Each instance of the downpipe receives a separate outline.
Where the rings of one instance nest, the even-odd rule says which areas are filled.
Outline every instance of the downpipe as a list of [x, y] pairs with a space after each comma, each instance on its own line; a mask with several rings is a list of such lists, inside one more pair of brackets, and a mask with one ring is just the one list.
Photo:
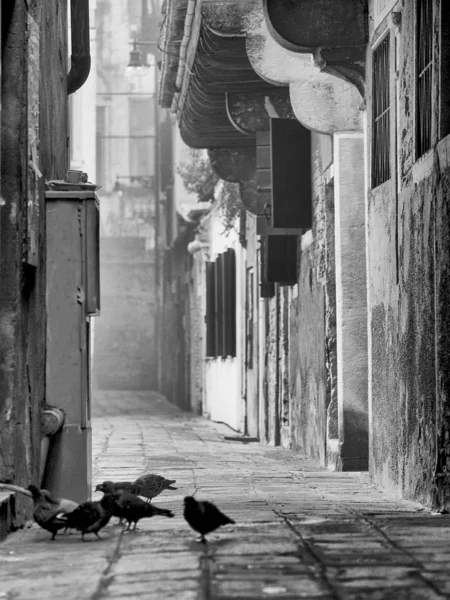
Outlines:
[[71, 44], [72, 48], [71, 59], [71, 68], [67, 77], [67, 91], [68, 95], [72, 94], [82, 87], [89, 75], [91, 66], [90, 43], [89, 10], [89, 0], [71, 0], [70, 6], [71, 16]]
[[41, 486], [42, 484], [46, 467], [49, 448], [52, 436], [60, 430], [64, 424], [65, 416], [64, 412], [60, 409], [55, 407], [48, 407], [43, 411], [41, 423], [42, 438], [40, 448], [40, 470], [39, 479]]

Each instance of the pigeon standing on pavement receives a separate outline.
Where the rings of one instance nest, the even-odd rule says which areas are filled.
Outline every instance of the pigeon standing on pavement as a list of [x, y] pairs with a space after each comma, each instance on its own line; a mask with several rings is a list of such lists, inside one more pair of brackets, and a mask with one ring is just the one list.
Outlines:
[[172, 485], [177, 481], [173, 480], [167, 479], [162, 476], [154, 474], [148, 474], [140, 477], [136, 479], [134, 483], [138, 485], [142, 486], [142, 490], [140, 494], [146, 498], [150, 503], [153, 498], [157, 496], [166, 489], [173, 490], [179, 489]]
[[113, 494], [119, 491], [126, 491], [136, 495], [141, 495], [142, 489], [140, 485], [132, 482], [120, 482], [104, 481], [103, 483], [96, 486], [95, 491], [100, 491], [106, 494]]
[[165, 490], [165, 489], [176, 490], [177, 488], [173, 486], [176, 480], [170, 480], [158, 475], [148, 474], [140, 477], [133, 482], [118, 482], [106, 481], [96, 486], [95, 491], [101, 491], [105, 493], [113, 493], [122, 490], [130, 492], [138, 496], [142, 496], [146, 498], [148, 502]]
[[[54, 498], [48, 490], [42, 488], [41, 492], [44, 497], [51, 502], [55, 503], [56, 502], [59, 509], [61, 513], [65, 514], [69, 514], [73, 512], [79, 505], [78, 503], [72, 500], [64, 498]], [[71, 527], [66, 526], [64, 533]]]
[[191, 496], [184, 497], [184, 517], [190, 526], [201, 535], [201, 542], [206, 543], [205, 535], [215, 530], [222, 525], [233, 524], [236, 522], [223, 513], [212, 503], [208, 501], [197, 501]]
[[53, 540], [60, 529], [64, 529], [68, 527], [68, 515], [66, 514], [60, 509], [58, 500], [52, 498], [50, 493], [44, 489], [44, 492], [34, 485], [29, 485], [27, 490], [31, 493], [34, 503], [34, 508], [33, 515], [34, 519], [38, 525], [53, 534], [51, 540]]
[[114, 514], [128, 521], [128, 530], [130, 530], [131, 524], [134, 523], [134, 531], [139, 520], [143, 518], [149, 518], [155, 516], [164, 516], [170, 518], [174, 516], [173, 512], [171, 510], [160, 508], [144, 501], [142, 499], [127, 491], [119, 491], [111, 495], [114, 506]]
[[88, 501], [81, 504], [71, 513], [66, 516], [68, 527], [76, 529], [81, 532], [83, 542], [85, 534], [94, 533], [98, 539], [102, 539], [98, 532], [107, 525], [113, 513], [113, 506], [111, 494], [105, 494], [100, 501]]

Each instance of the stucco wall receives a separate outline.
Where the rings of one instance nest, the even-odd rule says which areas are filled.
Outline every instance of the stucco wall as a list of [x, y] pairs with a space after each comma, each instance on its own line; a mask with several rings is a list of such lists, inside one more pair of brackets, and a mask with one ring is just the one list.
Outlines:
[[[0, 206], [1, 243], [0, 260], [0, 481], [11, 481], [20, 485], [28, 485], [31, 481], [39, 482], [40, 414], [45, 398], [46, 315], [45, 288], [45, 203], [42, 186], [37, 182], [35, 169], [29, 170], [28, 161], [31, 156], [36, 167], [48, 178], [64, 178], [67, 162], [67, 96], [66, 92], [67, 42], [66, 2], [50, 3], [34, 1], [29, 3], [11, 2], [2, 9], [2, 200]], [[20, 526], [31, 503], [19, 496], [15, 503], [15, 524]], [[45, 115], [52, 115], [51, 133], [46, 125]], [[32, 258], [29, 253], [31, 239], [33, 247]]]
[[[334, 334], [335, 313], [334, 262], [334, 210], [332, 198], [332, 188], [327, 185], [324, 172], [329, 165], [331, 157], [330, 146], [331, 142], [328, 137], [312, 133], [313, 193], [314, 217], [312, 230], [302, 236], [299, 266], [299, 282], [290, 295], [289, 318], [289, 353], [290, 427], [292, 448], [298, 452], [316, 458], [325, 464], [327, 427], [327, 409], [332, 397], [336, 400], [335, 387], [331, 383], [335, 375], [335, 360], [336, 354]], [[335, 427], [336, 415], [332, 410], [329, 421]]]
[[[394, 147], [396, 130], [399, 137], [399, 192], [396, 198], [396, 180], [392, 178], [374, 190], [369, 190], [367, 234], [368, 238], [369, 305], [372, 417], [371, 456], [371, 471], [377, 481], [409, 497], [431, 504], [435, 493], [435, 466], [439, 448], [445, 465], [446, 459], [445, 429], [448, 425], [448, 386], [449, 326], [448, 299], [449, 280], [448, 263], [450, 215], [448, 209], [449, 185], [448, 138], [417, 160], [415, 154], [414, 11], [403, 11], [401, 33], [399, 40], [399, 79], [398, 130], [393, 125], [391, 147]], [[371, 128], [369, 119], [368, 135], [370, 140]], [[396, 33], [391, 24], [391, 36]]]

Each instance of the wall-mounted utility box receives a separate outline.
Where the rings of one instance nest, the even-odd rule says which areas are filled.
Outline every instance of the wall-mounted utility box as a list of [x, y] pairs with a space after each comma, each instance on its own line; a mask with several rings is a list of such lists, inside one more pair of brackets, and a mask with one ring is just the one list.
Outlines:
[[91, 497], [91, 396], [90, 373], [90, 317], [100, 313], [99, 252], [99, 206], [95, 185], [86, 183], [71, 184], [61, 181], [48, 183], [49, 189], [46, 193], [47, 281], [47, 322], [46, 403], [64, 410], [65, 416], [64, 426], [52, 441], [42, 485], [56, 494], [80, 502]]

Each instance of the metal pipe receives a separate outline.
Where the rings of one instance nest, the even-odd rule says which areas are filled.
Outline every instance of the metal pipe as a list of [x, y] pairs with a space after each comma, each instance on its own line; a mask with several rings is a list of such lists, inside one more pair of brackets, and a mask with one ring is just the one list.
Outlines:
[[71, 61], [71, 68], [67, 77], [67, 91], [68, 95], [72, 94], [82, 87], [89, 75], [91, 66], [90, 45], [89, 10], [89, 0], [71, 0], [70, 6], [71, 14], [71, 42], [72, 46]]

